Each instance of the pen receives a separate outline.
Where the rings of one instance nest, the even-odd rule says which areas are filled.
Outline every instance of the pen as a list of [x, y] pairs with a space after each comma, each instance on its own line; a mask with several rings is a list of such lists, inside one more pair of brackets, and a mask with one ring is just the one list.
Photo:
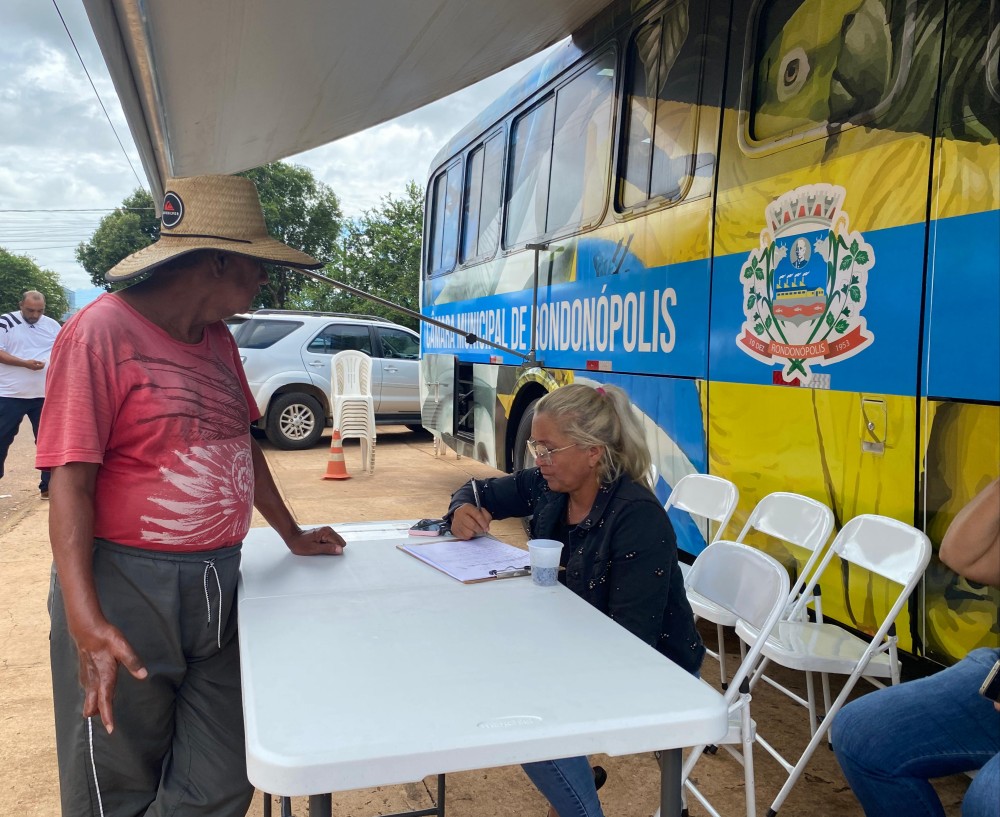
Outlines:
[[[474, 477], [470, 481], [474, 497], [476, 507], [478, 510], [482, 510], [481, 498]], [[481, 536], [486, 535], [487, 531], [481, 531], [476, 534], [476, 536]]]

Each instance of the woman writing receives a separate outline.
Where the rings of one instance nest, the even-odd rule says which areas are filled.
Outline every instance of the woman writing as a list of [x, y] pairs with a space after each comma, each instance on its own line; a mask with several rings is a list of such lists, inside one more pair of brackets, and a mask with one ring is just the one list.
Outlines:
[[[613, 386], [597, 388], [576, 384], [557, 389], [538, 402], [532, 423], [532, 438], [528, 443], [538, 466], [503, 477], [476, 482], [481, 507], [477, 507], [471, 483], [454, 493], [449, 511], [453, 534], [467, 540], [488, 530], [492, 519], [531, 516], [531, 536], [563, 541], [561, 580], [566, 586], [686, 670], [697, 674], [704, 652], [684, 590], [677, 559], [676, 540], [665, 511], [648, 486], [650, 459], [641, 427], [623, 390]], [[592, 772], [586, 756], [525, 764], [523, 768], [560, 817], [603, 817]]]

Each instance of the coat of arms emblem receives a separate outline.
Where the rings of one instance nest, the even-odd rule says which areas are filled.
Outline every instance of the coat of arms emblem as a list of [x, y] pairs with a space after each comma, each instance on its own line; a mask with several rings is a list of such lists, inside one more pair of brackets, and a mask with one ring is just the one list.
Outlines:
[[861, 312], [866, 302], [867, 276], [875, 261], [873, 250], [859, 232], [850, 232], [848, 215], [840, 208], [846, 194], [844, 188], [826, 183], [802, 186], [779, 197], [765, 209], [766, 228], [760, 234], [760, 247], [750, 254], [742, 270], [745, 321], [736, 342], [745, 353], [767, 365], [781, 364], [783, 379], [809, 385], [813, 366], [827, 366], [856, 355], [875, 340]]

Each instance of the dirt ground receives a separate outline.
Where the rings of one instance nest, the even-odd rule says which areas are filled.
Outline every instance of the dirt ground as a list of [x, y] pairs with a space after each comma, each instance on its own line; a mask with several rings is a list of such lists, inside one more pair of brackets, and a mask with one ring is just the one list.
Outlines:
[[[47, 643], [48, 623], [45, 605], [51, 559], [46, 535], [48, 504], [39, 500], [30, 429], [25, 423], [8, 456], [6, 477], [0, 481], [0, 688], [0, 815], [48, 817], [59, 813]], [[280, 452], [263, 444], [277, 481], [301, 523], [437, 516], [442, 512], [450, 492], [472, 476], [492, 475], [490, 468], [452, 454], [434, 457], [429, 436], [398, 429], [379, 430], [375, 475], [361, 474], [358, 446], [353, 440], [344, 446], [351, 480], [335, 482], [321, 480], [329, 456], [325, 445], [306, 452]], [[453, 817], [544, 817], [547, 806], [517, 766], [447, 775], [447, 813]], [[610, 778], [600, 794], [607, 817], [650, 817], [656, 807], [658, 771], [652, 754], [611, 758], [598, 755], [591, 760], [606, 767]], [[860, 817], [862, 812], [846, 784], [832, 753], [821, 747], [780, 814]], [[373, 817], [406, 809], [433, 807], [436, 778], [417, 783], [334, 795], [334, 814], [344, 817]], [[784, 751], [801, 750], [809, 739], [805, 711], [763, 685], [756, 692], [751, 710], [762, 734]], [[742, 768], [723, 752], [702, 758], [694, 774], [724, 816], [744, 813]], [[759, 814], [764, 814], [784, 780], [781, 768], [759, 748], [755, 753]], [[938, 782], [947, 815], [957, 817], [968, 780], [959, 775]], [[496, 531], [511, 542], [524, 540], [516, 523]], [[707, 680], [718, 684], [717, 665], [708, 658], [702, 671]], [[293, 814], [301, 816], [309, 813], [306, 798], [293, 798]], [[801, 691], [804, 686], [796, 674], [784, 673], [778, 677]], [[726, 643], [733, 667], [738, 661], [736, 638]], [[249, 814], [262, 815], [262, 795], [258, 791]], [[702, 629], [707, 644], [714, 644], [714, 628]], [[691, 817], [706, 813], [696, 804], [691, 805]], [[281, 814], [276, 800], [273, 814]]]
[[10, 528], [25, 514], [36, 508], [41, 502], [38, 488], [40, 472], [34, 469], [34, 456], [35, 450], [30, 423], [25, 419], [8, 454], [4, 469], [5, 475], [0, 481], [0, 533]]

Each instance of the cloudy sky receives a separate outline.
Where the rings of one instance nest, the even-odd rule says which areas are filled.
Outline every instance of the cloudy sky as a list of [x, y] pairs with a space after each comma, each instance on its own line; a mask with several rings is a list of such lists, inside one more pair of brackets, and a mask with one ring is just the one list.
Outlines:
[[[81, 0], [56, 0], [59, 12], [52, 0], [0, 0], [0, 246], [12, 253], [31, 256], [41, 266], [57, 272], [70, 289], [90, 288], [89, 276], [75, 261], [74, 248], [91, 236], [102, 215], [122, 202], [124, 196], [147, 182]], [[377, 127], [289, 159], [312, 170], [337, 193], [348, 217], [375, 205], [384, 194], [399, 195], [410, 178], [424, 185], [429, 165], [437, 151], [456, 132], [526, 72], [536, 58], [438, 102]], [[73, 48], [74, 41], [115, 128], [110, 125]]]

